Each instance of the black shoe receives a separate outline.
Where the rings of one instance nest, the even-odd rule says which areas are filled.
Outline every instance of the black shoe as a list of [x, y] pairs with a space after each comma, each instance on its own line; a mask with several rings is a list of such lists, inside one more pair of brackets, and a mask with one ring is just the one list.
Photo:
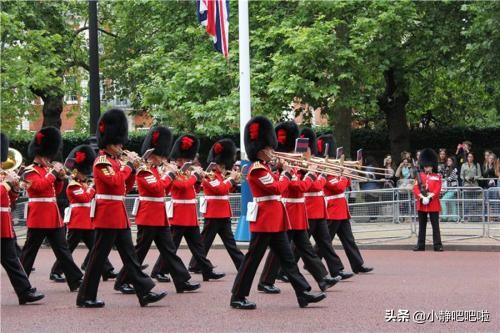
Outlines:
[[434, 246], [434, 251], [439, 252], [443, 252], [444, 250], [442, 245], [437, 245], [439, 246]]
[[305, 307], [310, 303], [316, 303], [326, 298], [326, 294], [322, 292], [320, 293], [316, 293], [304, 291], [297, 298], [299, 305], [301, 308]]
[[284, 283], [289, 283], [290, 281], [287, 275], [285, 274], [281, 274], [275, 279], [279, 280]]
[[342, 280], [346, 280], [354, 276], [354, 274], [352, 273], [344, 272], [342, 271], [338, 273], [338, 276], [340, 276]]
[[131, 285], [127, 283], [125, 283], [118, 286], [116, 285], [114, 286], [114, 290], [119, 291], [124, 294], [134, 294], [136, 293], [135, 288]]
[[353, 269], [353, 272], [356, 274], [363, 273], [367, 273], [373, 271], [373, 267], [370, 267], [362, 266], [356, 269]]
[[164, 291], [160, 293], [151, 292], [147, 293], [147, 294], [140, 297], [139, 300], [141, 307], [144, 307], [151, 303], [157, 302], [158, 301], [165, 297], [167, 294], [168, 293]]
[[201, 287], [200, 283], [192, 283], [188, 281], [187, 281], [178, 287], [176, 285], [176, 292], [178, 293], [182, 293], [186, 291], [193, 291], [198, 289]]
[[49, 279], [55, 282], [62, 283], [66, 282], [66, 281], [65, 277], [61, 274], [57, 273], [51, 273], [49, 277]]
[[200, 268], [196, 267], [191, 267], [191, 265], [188, 269], [189, 272], [196, 274], [201, 274], [202, 272], [202, 270]]
[[249, 310], [256, 309], [256, 303], [251, 302], [249, 301], [245, 298], [237, 298], [234, 296], [231, 297], [230, 305], [232, 308], [239, 309]]
[[83, 281], [84, 280], [80, 279], [70, 285], [69, 286], [71, 292], [77, 291], [80, 287], [82, 285]]
[[328, 276], [318, 283], [318, 284], [321, 290], [321, 291], [325, 291], [330, 288], [332, 287], [339, 282], [342, 278], [339, 276], [334, 277]]
[[78, 298], [76, 304], [78, 307], [85, 308], [101, 308], [105, 306], [105, 305], [104, 301], [98, 300], [78, 300]]
[[413, 251], [425, 251], [425, 246], [417, 246], [413, 248]]
[[27, 304], [25, 303], [30, 303], [38, 301], [44, 298], [45, 296], [44, 294], [37, 291], [36, 292], [36, 288], [32, 288], [27, 292], [23, 294], [23, 295], [19, 297], [19, 304], [22, 305]]
[[259, 283], [257, 288], [259, 292], [260, 291], [269, 294], [278, 294], [282, 291], [280, 289], [273, 284], [274, 285]]
[[169, 276], [165, 274], [161, 273], [157, 274], [153, 274], [151, 277], [157, 280], [158, 282], [162, 283], [166, 283], [171, 282], [171, 280]]
[[113, 270], [106, 272], [102, 274], [103, 281], [107, 281], [109, 279], [114, 279], [119, 275]]
[[205, 273], [203, 273], [203, 281], [216, 280], [223, 278], [225, 275], [225, 273], [221, 273], [212, 271], [211, 272]]

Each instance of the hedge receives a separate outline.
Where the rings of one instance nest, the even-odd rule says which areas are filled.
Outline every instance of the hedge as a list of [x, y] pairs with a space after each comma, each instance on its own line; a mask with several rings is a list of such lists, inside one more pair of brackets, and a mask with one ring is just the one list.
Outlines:
[[[445, 129], [421, 129], [411, 130], [410, 135], [410, 143], [412, 152], [425, 147], [431, 147], [437, 150], [439, 148], [447, 148], [449, 151], [454, 152], [458, 143], [467, 140], [473, 142], [473, 151], [481, 154], [486, 149], [490, 149], [499, 155], [500, 151], [500, 128], [484, 128], [480, 129], [468, 128], [449, 128]], [[375, 130], [362, 128], [352, 130], [352, 156], [355, 156], [355, 151], [359, 148], [363, 148], [366, 155], [374, 155], [380, 162], [389, 150], [389, 140], [387, 131], [380, 129]], [[89, 136], [85, 133], [67, 133], [63, 135], [63, 153], [65, 157], [76, 146], [82, 144], [88, 144]], [[24, 132], [20, 132], [11, 137], [11, 146], [20, 151], [26, 159], [28, 145], [34, 133]], [[126, 149], [139, 152], [145, 133], [143, 132], [131, 132], [129, 138], [129, 143], [126, 145]], [[200, 137], [200, 161], [204, 162], [213, 143], [222, 137], [212, 138], [208, 137]], [[233, 133], [223, 136], [224, 137], [233, 139], [238, 146], [239, 144], [239, 133]], [[476, 156], [477, 160], [482, 160], [482, 156]], [[26, 163], [31, 163], [27, 159]]]

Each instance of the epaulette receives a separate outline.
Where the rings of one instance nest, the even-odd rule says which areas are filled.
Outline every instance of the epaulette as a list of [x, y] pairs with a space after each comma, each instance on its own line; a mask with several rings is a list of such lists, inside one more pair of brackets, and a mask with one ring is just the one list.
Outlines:
[[137, 174], [141, 172], [147, 172], [153, 174], [152, 170], [146, 165], [141, 165], [137, 170], [136, 172]]
[[263, 165], [258, 161], [252, 164], [250, 169], [249, 172], [250, 173], [255, 170], [262, 169], [266, 170], [265, 166]]
[[32, 164], [24, 168], [23, 173], [24, 175], [24, 173], [35, 172], [38, 174], [39, 174], [38, 169], [37, 171], [35, 167], [34, 169], [34, 164]]
[[108, 159], [106, 155], [99, 155], [94, 164], [96, 165], [103, 164], [112, 165], [112, 164]]
[[81, 186], [79, 187], [83, 186], [78, 182], [74, 180], [71, 180], [68, 184], [67, 186], [69, 187], [74, 186]]

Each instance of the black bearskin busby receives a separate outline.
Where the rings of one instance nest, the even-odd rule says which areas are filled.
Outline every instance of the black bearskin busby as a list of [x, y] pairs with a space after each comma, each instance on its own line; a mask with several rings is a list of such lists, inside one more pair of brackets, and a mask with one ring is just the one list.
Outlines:
[[172, 144], [172, 135], [171, 130], [167, 128], [162, 126], [156, 126], [151, 129], [146, 136], [142, 145], [141, 152], [143, 155], [148, 149], [154, 148], [153, 154], [163, 157], [168, 157], [169, 155]]
[[0, 134], [0, 149], [1, 161], [2, 163], [6, 161], [8, 157], [9, 142], [8, 138], [5, 134], [1, 133]]
[[261, 150], [269, 146], [275, 149], [278, 143], [274, 129], [272, 123], [266, 117], [262, 116], [256, 116], [249, 120], [245, 127], [244, 132], [244, 140], [245, 148], [247, 156], [250, 161], [257, 161], [257, 153]]
[[91, 146], [87, 145], [79, 145], [72, 150], [69, 154], [65, 162], [66, 167], [71, 170], [76, 169], [84, 175], [88, 175], [92, 174], [92, 170], [94, 161], [96, 157], [95, 153]]
[[[335, 158], [336, 150], [336, 144], [333, 135], [329, 134], [324, 134], [319, 137], [316, 142], [317, 154], [317, 156], [325, 157], [325, 155], [328, 155], [328, 157]], [[328, 145], [328, 152], [325, 152], [326, 146], [327, 143]]]
[[170, 155], [170, 159], [174, 160], [178, 158], [184, 158], [189, 160], [193, 160], [195, 158], [199, 148], [199, 142], [198, 138], [193, 135], [185, 134], [178, 137], [173, 146]]
[[276, 151], [281, 152], [290, 152], [294, 151], [296, 139], [298, 138], [299, 134], [299, 129], [296, 123], [292, 121], [289, 121], [280, 123], [275, 127], [275, 131], [277, 139], [278, 144], [276, 150]]
[[37, 155], [45, 157], [52, 159], [57, 155], [60, 150], [62, 146], [62, 140], [60, 132], [57, 128], [53, 127], [44, 127], [35, 134], [33, 138], [28, 147], [28, 154], [31, 159]]
[[231, 169], [235, 161], [236, 151], [236, 147], [234, 143], [231, 139], [221, 139], [214, 144], [211, 148], [208, 155], [207, 163], [211, 163], [214, 162], [218, 164], [224, 165], [227, 170]]
[[312, 155], [317, 155], [317, 148], [316, 144], [317, 138], [315, 132], [310, 128], [303, 128], [300, 132], [299, 138], [305, 138], [309, 139], [308, 144]]
[[127, 119], [123, 111], [119, 109], [110, 109], [103, 114], [100, 119], [98, 123], [98, 128], [96, 134], [97, 139], [99, 148], [104, 149], [107, 145], [114, 144], [121, 144], [125, 145], [128, 140], [128, 124]]
[[438, 172], [438, 156], [436, 152], [432, 149], [430, 148], [426, 148], [421, 151], [419, 159], [419, 166], [422, 171], [425, 166], [432, 166], [433, 172], [436, 173]]

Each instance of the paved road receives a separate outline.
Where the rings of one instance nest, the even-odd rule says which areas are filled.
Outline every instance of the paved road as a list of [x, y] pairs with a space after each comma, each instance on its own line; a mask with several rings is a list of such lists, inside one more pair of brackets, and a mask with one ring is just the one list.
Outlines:
[[[107, 332], [268, 332], [332, 332], [336, 331], [359, 332], [412, 331], [500, 332], [500, 252], [474, 252], [414, 253], [410, 251], [384, 251], [364, 250], [365, 261], [376, 268], [373, 274], [366, 274], [338, 284], [329, 291], [327, 299], [318, 305], [303, 309], [299, 309], [290, 285], [281, 283], [282, 295], [266, 295], [253, 291], [249, 299], [257, 302], [258, 308], [253, 311], [240, 311], [229, 308], [229, 294], [236, 271], [224, 250], [212, 250], [209, 255], [220, 271], [225, 271], [228, 275], [221, 281], [204, 283], [199, 292], [190, 294], [176, 294], [171, 283], [157, 285], [156, 289], [165, 289], [170, 293], [164, 300], [147, 308], [140, 308], [135, 296], [123, 295], [114, 292], [110, 281], [101, 283], [98, 297], [106, 301], [106, 307], [102, 309], [78, 309], [75, 305], [76, 293], [70, 293], [66, 285], [49, 282], [48, 275], [53, 256], [50, 250], [42, 249], [39, 253], [31, 279], [34, 285], [46, 294], [46, 298], [38, 305], [20, 306], [3, 270], [1, 274], [1, 332]], [[439, 310], [458, 311], [489, 311], [489, 322], [440, 322]], [[435, 313], [434, 322], [419, 324], [413, 322], [413, 314], [417, 311], [423, 311], [427, 314]], [[405, 319], [404, 313], [398, 317], [398, 310], [409, 310], [409, 322], [386, 322], [386, 311], [392, 309], [400, 321]], [[75, 254], [76, 262], [81, 262], [85, 253], [84, 249], [78, 249]], [[120, 261], [117, 253], [113, 252], [110, 259], [118, 266]], [[180, 250], [181, 257], [186, 261], [189, 255], [188, 250]], [[151, 265], [154, 261], [155, 253], [145, 260]], [[192, 280], [201, 280], [201, 276], [195, 275]], [[311, 276], [307, 274], [307, 280], [312, 281]]]

